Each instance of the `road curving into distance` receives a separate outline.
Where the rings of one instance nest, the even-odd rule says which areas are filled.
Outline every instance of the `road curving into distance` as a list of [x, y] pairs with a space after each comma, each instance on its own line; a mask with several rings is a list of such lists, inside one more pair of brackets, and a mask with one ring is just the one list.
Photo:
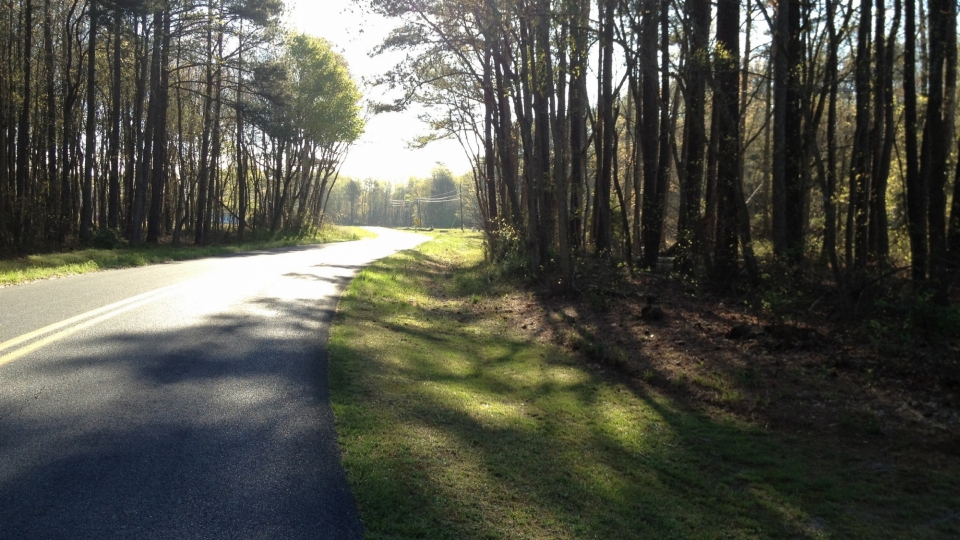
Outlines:
[[362, 529], [340, 460], [327, 390], [325, 343], [338, 296], [357, 270], [378, 259], [424, 242], [425, 236], [375, 228], [379, 238], [346, 243], [287, 248], [70, 277], [0, 289], [0, 539], [219, 538], [362, 538]]

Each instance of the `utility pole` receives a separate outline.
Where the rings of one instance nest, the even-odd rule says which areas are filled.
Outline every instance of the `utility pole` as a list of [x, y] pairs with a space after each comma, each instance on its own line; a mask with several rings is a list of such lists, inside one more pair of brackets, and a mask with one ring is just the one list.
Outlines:
[[461, 232], [465, 231], [464, 230], [464, 216], [463, 211], [462, 188], [462, 179], [461, 177], [459, 184], [460, 213], [461, 219]]

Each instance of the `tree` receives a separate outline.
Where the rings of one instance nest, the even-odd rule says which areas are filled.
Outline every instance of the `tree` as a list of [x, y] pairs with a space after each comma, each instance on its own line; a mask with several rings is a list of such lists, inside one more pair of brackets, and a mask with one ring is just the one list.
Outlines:
[[[722, 156], [740, 156], [739, 126], [740, 122], [738, 91], [739, 87], [739, 0], [719, 0], [717, 9], [716, 46], [714, 65], [718, 80], [714, 101], [716, 113], [718, 139], [718, 154]], [[738, 220], [739, 174], [739, 159], [719, 159], [717, 177], [718, 199], [717, 225], [714, 264], [714, 274], [718, 282], [729, 282], [737, 273]]]

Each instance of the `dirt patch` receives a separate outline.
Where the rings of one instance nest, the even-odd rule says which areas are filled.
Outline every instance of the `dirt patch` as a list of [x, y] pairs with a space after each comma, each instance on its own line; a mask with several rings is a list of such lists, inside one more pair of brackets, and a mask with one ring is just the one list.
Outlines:
[[559, 296], [537, 287], [472, 304], [474, 310], [494, 313], [533, 340], [561, 345], [607, 375], [666, 393], [687, 407], [718, 416], [733, 416], [783, 436], [820, 436], [827, 446], [870, 448], [887, 456], [903, 454], [907, 461], [960, 458], [960, 349], [956, 340], [894, 353], [864, 333], [861, 322], [842, 320], [827, 311], [814, 308], [785, 319], [741, 299], [699, 293], [679, 280], [650, 273], [633, 276], [593, 274], [590, 279], [580, 279], [577, 292]]

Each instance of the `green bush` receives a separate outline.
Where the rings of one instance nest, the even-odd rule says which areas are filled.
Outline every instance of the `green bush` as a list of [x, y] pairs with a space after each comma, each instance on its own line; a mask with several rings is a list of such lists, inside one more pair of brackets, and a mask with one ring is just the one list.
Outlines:
[[96, 230], [91, 237], [89, 241], [90, 246], [97, 249], [113, 250], [122, 247], [126, 247], [128, 241], [123, 237], [123, 233], [119, 229], [103, 227]]

